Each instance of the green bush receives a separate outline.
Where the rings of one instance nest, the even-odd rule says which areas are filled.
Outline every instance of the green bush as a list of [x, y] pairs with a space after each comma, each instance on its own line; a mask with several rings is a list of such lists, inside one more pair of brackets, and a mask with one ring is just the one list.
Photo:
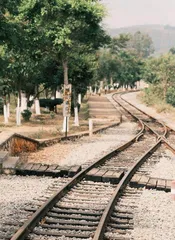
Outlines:
[[31, 117], [32, 113], [32, 112], [27, 109], [25, 110], [21, 113], [21, 114], [23, 118], [25, 121], [29, 121]]
[[55, 118], [55, 114], [52, 110], [50, 113], [50, 116], [53, 120]]
[[170, 87], [167, 92], [166, 97], [166, 99], [167, 103], [171, 104], [174, 108], [175, 106], [175, 87]]
[[145, 102], [147, 106], [157, 105], [156, 104], [162, 103], [163, 100], [164, 102], [163, 95], [163, 90], [162, 86], [158, 85], [150, 85], [149, 88], [144, 89], [144, 93], [142, 97], [144, 104]]
[[46, 107], [44, 108], [48, 107], [50, 111], [54, 111], [54, 107], [57, 105], [61, 105], [63, 103], [63, 99], [59, 98], [55, 99], [39, 99], [40, 105], [40, 107]]

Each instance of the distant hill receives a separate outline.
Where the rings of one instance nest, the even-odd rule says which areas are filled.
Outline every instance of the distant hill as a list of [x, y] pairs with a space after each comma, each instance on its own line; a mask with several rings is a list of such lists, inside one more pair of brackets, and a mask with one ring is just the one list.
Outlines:
[[107, 29], [108, 33], [113, 37], [118, 35], [122, 33], [129, 33], [133, 34], [138, 31], [149, 34], [153, 41], [156, 55], [159, 54], [163, 53], [168, 52], [171, 47], [175, 47], [175, 27], [174, 27], [167, 25], [166, 26], [160, 25], [141, 25], [139, 26], [134, 26], [122, 28], [111, 29]]

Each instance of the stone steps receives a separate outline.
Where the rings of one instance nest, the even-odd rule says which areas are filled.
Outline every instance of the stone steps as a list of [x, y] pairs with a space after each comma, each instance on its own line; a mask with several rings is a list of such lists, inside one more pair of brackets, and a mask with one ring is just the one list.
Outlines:
[[19, 157], [12, 157], [8, 155], [10, 154], [6, 151], [0, 151], [0, 173], [9, 174], [14, 174], [16, 173], [15, 169], [17, 164], [19, 160]]
[[115, 119], [119, 117], [119, 113], [118, 112], [113, 105], [106, 97], [100, 96], [91, 96], [88, 101], [89, 107], [89, 112], [90, 118], [110, 118]]

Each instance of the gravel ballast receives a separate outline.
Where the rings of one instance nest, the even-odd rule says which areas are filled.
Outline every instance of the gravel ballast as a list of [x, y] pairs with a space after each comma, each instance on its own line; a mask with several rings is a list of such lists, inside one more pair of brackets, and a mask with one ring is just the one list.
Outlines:
[[162, 155], [159, 158], [159, 162], [155, 165], [152, 168], [150, 172], [150, 177], [157, 178], [167, 179], [171, 180], [175, 179], [175, 157], [173, 153], [169, 150], [166, 150], [167, 154], [169, 157]]
[[11, 222], [14, 221], [18, 221], [23, 222], [26, 220], [27, 216], [27, 212], [26, 212], [22, 209], [27, 206], [33, 205], [35, 206], [36, 199], [46, 194], [47, 190], [48, 187], [53, 185], [55, 183], [65, 181], [65, 179], [55, 179], [47, 177], [41, 177], [27, 176], [23, 177], [19, 176], [10, 176], [0, 175], [0, 220], [0, 234], [4, 224], [9, 221]]
[[138, 129], [137, 123], [131, 123], [125, 122], [118, 126], [110, 129], [108, 129], [99, 134], [94, 135], [91, 137], [83, 137], [76, 141], [68, 141], [56, 144], [43, 149], [37, 152], [31, 154], [27, 156], [27, 161], [30, 162], [50, 164], [57, 164], [61, 166], [67, 166], [80, 165], [88, 162], [92, 162], [100, 158], [104, 155], [118, 147], [120, 145], [126, 142], [133, 137]]
[[171, 197], [171, 193], [166, 193], [162, 191], [150, 190], [148, 190], [144, 189], [139, 202], [138, 208], [136, 208], [136, 211], [134, 215], [134, 229], [132, 233], [133, 238], [139, 240], [174, 240], [175, 232], [175, 226], [174, 222], [175, 216], [175, 201], [173, 201]]

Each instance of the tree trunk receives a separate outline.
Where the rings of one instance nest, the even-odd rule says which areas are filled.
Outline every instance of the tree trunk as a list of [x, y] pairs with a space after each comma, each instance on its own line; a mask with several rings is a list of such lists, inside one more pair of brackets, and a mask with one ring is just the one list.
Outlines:
[[10, 115], [10, 94], [8, 94], [8, 98], [7, 107], [7, 116], [9, 119]]
[[[73, 93], [74, 107], [74, 126], [79, 126], [79, 118], [78, 113], [77, 99], [77, 95], [75, 87], [74, 88]], [[81, 104], [79, 101], [78, 103]], [[78, 100], [80, 100], [79, 98]]]
[[81, 106], [82, 101], [81, 94], [78, 94], [78, 102]]
[[103, 89], [104, 87], [104, 80], [101, 80], [100, 83], [100, 88]]
[[17, 106], [16, 115], [16, 122], [17, 126], [20, 126], [21, 124], [21, 89], [19, 85], [18, 96]]
[[47, 100], [48, 97], [48, 89], [45, 89], [45, 96]]
[[[35, 111], [37, 115], [40, 115], [41, 114], [40, 107], [39, 98], [38, 100], [39, 97], [39, 95], [37, 99], [36, 97], [35, 102]], [[38, 95], [38, 87], [37, 85], [35, 88], [36, 95]]]
[[7, 116], [9, 119], [10, 115], [10, 103], [8, 101], [7, 106]]
[[90, 95], [92, 95], [92, 86], [90, 86], [89, 89]]
[[63, 63], [64, 77], [64, 84], [67, 85], [68, 85], [68, 63], [66, 59]]
[[78, 109], [77, 105], [74, 109], [74, 124], [75, 126], [79, 126], [79, 118], [78, 113]]
[[21, 93], [21, 112], [22, 112], [27, 109], [27, 102], [26, 93]]
[[111, 76], [110, 81], [110, 85], [113, 86], [113, 78]]
[[[63, 62], [64, 78], [64, 84], [67, 85], [69, 84], [68, 79], [68, 62], [69, 61], [65, 60]], [[69, 117], [64, 117], [63, 124], [63, 128], [62, 132], [66, 132], [66, 124], [67, 126], [67, 133], [69, 130]], [[64, 101], [63, 106], [64, 107], [66, 105]]]
[[3, 107], [4, 119], [4, 123], [7, 124], [8, 124], [8, 120], [7, 109], [7, 105], [6, 96], [4, 96], [4, 102]]
[[52, 89], [51, 99], [55, 99], [56, 97], [56, 93], [55, 89]]
[[61, 92], [59, 86], [56, 91], [56, 98], [61, 98]]
[[37, 97], [35, 100], [35, 111], [36, 115], [41, 115], [40, 106], [39, 99]]

